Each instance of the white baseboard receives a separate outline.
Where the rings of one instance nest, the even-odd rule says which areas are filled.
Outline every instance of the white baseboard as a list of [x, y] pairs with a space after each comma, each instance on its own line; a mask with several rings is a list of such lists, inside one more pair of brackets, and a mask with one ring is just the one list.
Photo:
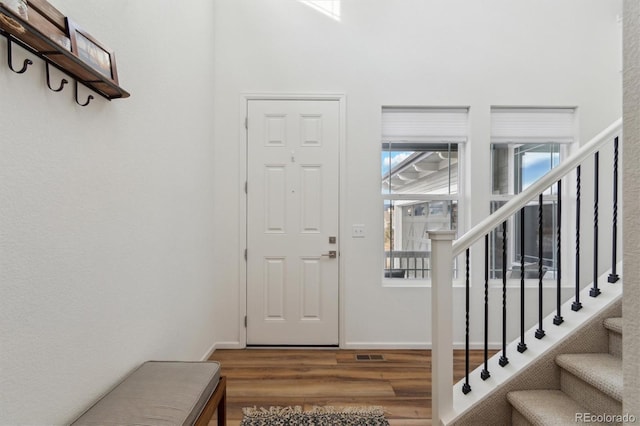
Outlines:
[[203, 361], [207, 361], [215, 351], [217, 349], [217, 345], [215, 342], [208, 350], [205, 354], [200, 360]]
[[238, 341], [228, 341], [226, 342], [218, 342], [215, 344], [215, 348], [218, 349], [245, 349], [247, 345]]
[[[363, 350], [367, 349], [390, 350], [430, 350], [432, 346], [431, 343], [417, 342], [348, 342], [339, 347], [340, 349], [351, 350]], [[214, 343], [202, 358], [203, 361], [209, 359], [216, 349], [245, 349], [246, 345], [238, 341], [228, 341], [226, 342], [218, 342]], [[480, 350], [484, 348], [484, 342], [470, 342], [470, 350]], [[498, 350], [502, 348], [501, 342], [489, 342], [489, 350]], [[462, 342], [454, 342], [453, 346], [455, 350], [464, 350], [466, 345]]]
[[[392, 350], [400, 350], [404, 349], [411, 350], [429, 350], [433, 347], [431, 343], [417, 342], [347, 342], [340, 348], [343, 349], [350, 350], [369, 349]], [[469, 346], [471, 350], [477, 350], [484, 349], [484, 342], [470, 342]], [[502, 344], [499, 342], [489, 342], [488, 349], [493, 350], [498, 350], [502, 348]], [[461, 350], [465, 349], [465, 342], [454, 342], [452, 347], [456, 350]]]
[[417, 342], [346, 342], [339, 348], [349, 350], [370, 349], [378, 349], [382, 350], [401, 349], [417, 349], [422, 350], [431, 348], [431, 345], [429, 344]]

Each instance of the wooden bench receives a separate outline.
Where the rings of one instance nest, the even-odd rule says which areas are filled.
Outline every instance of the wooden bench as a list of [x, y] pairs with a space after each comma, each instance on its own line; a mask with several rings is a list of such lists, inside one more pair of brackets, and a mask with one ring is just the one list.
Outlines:
[[143, 424], [187, 426], [207, 426], [217, 409], [218, 426], [226, 426], [226, 377], [220, 375], [220, 365], [216, 362], [192, 362], [150, 361], [145, 363], [127, 377], [80, 416], [71, 426], [124, 425], [136, 425]]

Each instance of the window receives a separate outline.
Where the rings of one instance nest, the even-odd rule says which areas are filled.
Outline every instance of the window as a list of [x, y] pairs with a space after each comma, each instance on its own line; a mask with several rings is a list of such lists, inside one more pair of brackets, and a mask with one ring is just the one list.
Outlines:
[[430, 242], [427, 231], [458, 229], [458, 198], [460, 194], [459, 175], [462, 146], [466, 140], [468, 112], [466, 108], [447, 109], [437, 108], [382, 108], [381, 187], [384, 215], [384, 274], [385, 278], [428, 279], [430, 272]]
[[[565, 150], [565, 144], [574, 141], [574, 109], [526, 109], [492, 109], [492, 143], [491, 147], [492, 191], [491, 212], [495, 211], [508, 201], [512, 196], [521, 192], [560, 163]], [[524, 222], [518, 214], [507, 221], [507, 277], [519, 278], [522, 259], [525, 263], [525, 278], [538, 278], [539, 249], [538, 245], [539, 211], [539, 203], [537, 198], [524, 207]], [[554, 185], [543, 193], [542, 259], [544, 279], [554, 279], [557, 268], [556, 250], [557, 240], [557, 186]], [[502, 278], [503, 269], [502, 260], [503, 237], [501, 227], [492, 233], [490, 240], [490, 278]], [[524, 252], [522, 251], [521, 240], [522, 231], [524, 231]]]

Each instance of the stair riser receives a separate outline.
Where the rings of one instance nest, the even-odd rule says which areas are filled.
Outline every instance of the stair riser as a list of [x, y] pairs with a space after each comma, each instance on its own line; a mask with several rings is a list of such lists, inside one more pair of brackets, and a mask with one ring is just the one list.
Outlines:
[[609, 331], [609, 353], [615, 357], [622, 358], [622, 335], [613, 331]]
[[589, 384], [563, 369], [562, 369], [560, 378], [561, 386], [561, 390], [585, 408], [589, 412], [595, 415], [607, 414], [616, 415], [622, 414], [622, 404]]

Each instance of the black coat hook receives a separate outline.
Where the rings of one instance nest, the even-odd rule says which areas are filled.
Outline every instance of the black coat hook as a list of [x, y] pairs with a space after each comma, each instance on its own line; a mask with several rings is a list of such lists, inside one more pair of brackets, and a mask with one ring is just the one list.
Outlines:
[[46, 78], [49, 89], [55, 92], [59, 92], [64, 89], [64, 85], [68, 83], [68, 80], [67, 80], [63, 78], [60, 85], [58, 89], [55, 89], [51, 86], [50, 79], [49, 62], [46, 62]]
[[26, 59], [24, 60], [22, 69], [18, 70], [15, 70], [13, 66], [12, 57], [12, 45], [13, 43], [9, 37], [8, 40], [8, 49], [7, 47], [8, 55], [8, 65], [11, 70], [16, 73], [21, 74], [25, 72], [27, 70], [28, 66], [32, 65], [33, 63], [30, 59]]
[[77, 104], [84, 107], [85, 106], [86, 106], [94, 99], [93, 95], [89, 95], [86, 102], [84, 104], [78, 101], [78, 83], [79, 82], [75, 81], [75, 99]]

